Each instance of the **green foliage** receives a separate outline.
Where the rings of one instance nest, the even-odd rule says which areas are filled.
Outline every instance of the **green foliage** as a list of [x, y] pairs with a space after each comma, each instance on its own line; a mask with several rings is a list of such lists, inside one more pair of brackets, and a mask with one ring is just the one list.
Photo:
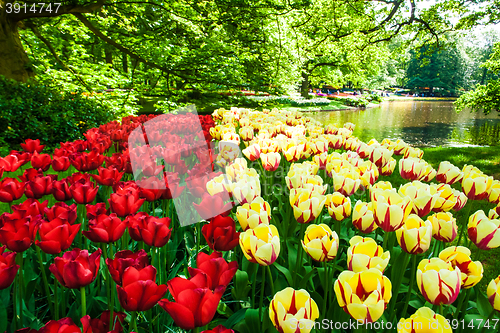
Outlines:
[[369, 102], [375, 102], [379, 103], [382, 102], [382, 97], [380, 95], [376, 94], [371, 94], [367, 96], [366, 99]]
[[83, 138], [82, 134], [90, 128], [96, 127], [116, 117], [111, 110], [102, 104], [99, 99], [92, 97], [87, 97], [79, 93], [63, 93], [48, 87], [31, 83], [19, 83], [0, 76], [0, 116], [2, 120], [0, 124], [0, 141], [2, 153], [10, 149], [19, 149], [19, 144], [28, 138], [37, 139], [50, 147], [54, 147], [61, 142]]
[[362, 108], [367, 106], [369, 102], [368, 101], [368, 100], [362, 97], [357, 98], [353, 97], [348, 97], [344, 99], [344, 103], [347, 105], [351, 106], [358, 107]]

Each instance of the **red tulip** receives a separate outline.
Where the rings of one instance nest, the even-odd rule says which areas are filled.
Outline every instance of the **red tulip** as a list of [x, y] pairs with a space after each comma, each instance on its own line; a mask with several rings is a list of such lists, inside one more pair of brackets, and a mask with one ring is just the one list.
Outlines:
[[64, 287], [72, 289], [78, 289], [81, 287], [85, 287], [94, 281], [99, 271], [100, 259], [102, 252], [100, 248], [89, 256], [88, 250], [81, 250], [76, 248], [71, 251], [65, 252], [62, 257], [56, 257], [53, 264], [51, 264], [49, 268], [56, 278]]
[[200, 288], [204, 288], [206, 287], [213, 291], [220, 286], [226, 288], [234, 276], [238, 268], [238, 264], [237, 261], [228, 262], [223, 258], [221, 252], [214, 252], [210, 255], [200, 252], [197, 257], [197, 269], [188, 267], [188, 270], [191, 277], [189, 280], [194, 283]]
[[71, 176], [67, 177], [68, 183], [71, 185], [82, 180], [86, 183], [91, 181], [90, 176], [90, 174], [77, 172], [75, 174], [74, 172]]
[[199, 288], [191, 281], [180, 278], [175, 278], [168, 282], [168, 288], [173, 297], [176, 302], [172, 302], [167, 299], [163, 299], [157, 303], [173, 318], [176, 325], [183, 329], [187, 330], [206, 325], [212, 320], [216, 312], [219, 303], [225, 288], [222, 286], [217, 287], [215, 291], [205, 288]]
[[122, 153], [113, 153], [111, 157], [105, 157], [105, 158], [106, 167], [108, 168], [112, 166], [116, 168], [117, 170], [121, 172], [124, 169], [125, 161], [122, 155]]
[[22, 197], [24, 193], [25, 189], [25, 184], [16, 180], [15, 178], [10, 178], [8, 177], [0, 181], [0, 202], [10, 203]]
[[110, 209], [118, 215], [118, 216], [123, 217], [136, 213], [142, 205], [146, 199], [139, 199], [139, 191], [135, 190], [136, 191], [128, 191], [125, 193], [115, 193], [111, 194], [110, 199], [108, 199], [110, 205]]
[[219, 194], [212, 196], [207, 193], [203, 197], [202, 201], [198, 204], [193, 203], [194, 207], [203, 220], [209, 220], [219, 215], [226, 216], [230, 213], [234, 203], [232, 202], [224, 204], [223, 195]]
[[[92, 319], [88, 316], [82, 318], [81, 321], [83, 325], [83, 333], [107, 333], [111, 331], [109, 327], [110, 321], [110, 311], [106, 309], [101, 315], [99, 319]], [[114, 312], [113, 319], [114, 324], [112, 332], [115, 333], [119, 333], [123, 332], [122, 324], [125, 322], [126, 314], [122, 312]]]
[[101, 166], [104, 161], [104, 156], [100, 154], [95, 150], [93, 150], [90, 152], [74, 153], [69, 156], [71, 164], [79, 171], [87, 171], [96, 170], [100, 166]]
[[210, 221], [210, 223], [203, 226], [202, 228], [202, 232], [209, 246], [212, 250], [219, 251], [227, 251], [231, 250], [239, 244], [239, 232], [236, 232], [236, 226], [234, 220], [230, 217], [226, 217], [219, 215]]
[[144, 250], [139, 251], [134, 253], [128, 250], [124, 250], [116, 253], [115, 257], [113, 260], [109, 258], [105, 260], [109, 271], [112, 278], [118, 285], [122, 285], [122, 276], [125, 270], [129, 267], [133, 267], [137, 269], [141, 269], [145, 267], [149, 264], [148, 256]]
[[71, 225], [68, 221], [60, 218], [56, 218], [48, 222], [42, 221], [38, 229], [40, 237], [40, 241], [36, 240], [35, 245], [39, 247], [44, 252], [48, 254], [58, 254], [65, 251], [69, 248], [80, 229], [80, 224]]
[[25, 217], [30, 216], [35, 217], [38, 215], [44, 215], [45, 209], [48, 204], [48, 200], [41, 203], [37, 200], [32, 198], [29, 198], [20, 204], [12, 206], [13, 213], [20, 217]]
[[94, 182], [85, 182], [82, 180], [80, 180], [71, 185], [69, 189], [71, 193], [75, 202], [79, 204], [88, 204], [93, 202], [97, 194], [99, 186], [95, 186]]
[[44, 195], [48, 195], [52, 194], [53, 186], [53, 182], [57, 180], [57, 175], [48, 175], [46, 176], [39, 176], [32, 180], [26, 182], [25, 193], [26, 197], [38, 199], [43, 197]]
[[71, 224], [75, 222], [77, 218], [77, 207], [75, 203], [70, 206], [63, 202], [59, 202], [50, 208], [45, 208], [44, 211], [45, 215], [49, 221], [51, 221], [56, 218], [59, 218], [64, 220]]
[[81, 329], [68, 317], [67, 318], [63, 318], [57, 321], [53, 320], [49, 321], [37, 332], [42, 333], [82, 333]]
[[38, 226], [41, 221], [38, 217], [27, 216], [22, 218], [16, 218], [12, 219], [4, 216], [3, 219], [0, 230], [0, 243], [6, 245], [9, 250], [16, 252], [25, 252], [31, 245], [35, 237]]
[[41, 145], [39, 139], [34, 140], [28, 139], [26, 139], [25, 142], [20, 144], [21, 148], [26, 152], [33, 153], [35, 152], [40, 153], [42, 152], [45, 146], [46, 145]]
[[162, 196], [163, 199], [171, 199], [176, 198], [181, 194], [185, 187], [186, 186], [179, 186], [180, 179], [179, 178], [177, 173], [168, 172], [164, 172], [164, 177], [166, 189]]
[[146, 201], [151, 202], [155, 201], [159, 199], [164, 195], [165, 190], [165, 185], [163, 181], [155, 177], [148, 177], [150, 178], [145, 178], [139, 181], [137, 181], [137, 185], [141, 188], [139, 189], [140, 193], [140, 197], [145, 199]]
[[230, 329], [227, 328], [222, 325], [219, 325], [217, 326], [211, 330], [207, 330], [200, 332], [203, 333], [234, 333], [234, 330]]
[[133, 216], [129, 216], [127, 219], [129, 226], [129, 233], [132, 239], [143, 242], [150, 246], [161, 247], [165, 245], [170, 238], [171, 232], [169, 228], [171, 221], [169, 217], [161, 218], [150, 216], [147, 213], [141, 212]]
[[82, 234], [90, 240], [95, 243], [111, 243], [116, 241], [121, 238], [127, 227], [127, 223], [121, 220], [114, 214], [109, 215], [101, 214], [96, 217], [95, 219], [91, 219], [88, 223], [89, 227], [89, 231], [82, 231]]
[[117, 285], [118, 298], [122, 307], [128, 311], [146, 311], [152, 308], [164, 295], [167, 289], [167, 285], [157, 285], [155, 282], [156, 269], [152, 266], [147, 266], [140, 271], [133, 267], [128, 267], [124, 272], [122, 278], [122, 286]]
[[64, 155], [62, 156], [55, 156], [55, 154], [54, 154], [52, 162], [52, 166], [53, 170], [59, 172], [63, 172], [67, 170], [71, 164], [70, 165], [70, 161], [68, 157]]
[[113, 167], [105, 168], [99, 167], [98, 170], [99, 175], [91, 175], [98, 184], [105, 186], [112, 186], [116, 183], [119, 182], [123, 175], [123, 173], [120, 173], [117, 169]]
[[16, 252], [4, 252], [7, 246], [2, 246], [4, 247], [0, 247], [0, 290], [5, 289], [11, 285], [15, 278], [18, 270], [20, 265], [16, 265], [15, 259], [16, 257]]
[[69, 179], [63, 179], [59, 181], [54, 181], [52, 185], [52, 194], [57, 201], [67, 201], [73, 198], [72, 194], [70, 190], [70, 186], [68, 180]]
[[23, 175], [22, 175], [18, 177], [21, 181], [26, 182], [35, 180], [38, 177], [43, 177], [44, 175], [44, 173], [40, 170], [32, 168], [31, 168], [24, 170]]
[[24, 164], [24, 160], [20, 160], [16, 155], [9, 155], [3, 158], [0, 158], [0, 167], [1, 169], [2, 167], [5, 172], [14, 172], [18, 170], [18, 168]]
[[31, 159], [31, 163], [32, 167], [36, 169], [40, 169], [45, 172], [49, 169], [52, 161], [50, 155], [48, 154], [39, 154], [35, 151], [32, 156]]
[[106, 204], [104, 203], [98, 203], [95, 205], [86, 204], [86, 215], [89, 220], [91, 219], [95, 219], [98, 215], [104, 214], [108, 214], [108, 212], [106, 208]]

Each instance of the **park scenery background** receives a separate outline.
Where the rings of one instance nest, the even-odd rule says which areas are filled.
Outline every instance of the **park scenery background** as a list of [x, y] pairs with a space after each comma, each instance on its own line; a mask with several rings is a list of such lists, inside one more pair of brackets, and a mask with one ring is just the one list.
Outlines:
[[0, 0], [0, 317], [0, 332], [94, 332], [318, 333], [323, 332], [499, 332], [500, 326], [500, 82], [499, 7], [495, 1], [325, 1], [321, 0], [79, 1], [47, 3]]

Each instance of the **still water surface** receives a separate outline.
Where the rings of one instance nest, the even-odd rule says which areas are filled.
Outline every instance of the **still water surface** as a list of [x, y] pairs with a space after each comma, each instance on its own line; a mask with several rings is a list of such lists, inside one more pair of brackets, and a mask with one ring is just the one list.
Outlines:
[[395, 102], [384, 102], [378, 107], [361, 110], [350, 110], [312, 113], [307, 115], [325, 124], [333, 124], [341, 127], [345, 122], [353, 122], [356, 126], [353, 134], [365, 142], [373, 138], [380, 141], [385, 138], [394, 139], [400, 138], [410, 144], [417, 146], [459, 146], [500, 144], [500, 117], [498, 112], [493, 112], [488, 115], [481, 113], [471, 113], [467, 109], [457, 114], [452, 102], [440, 101], [399, 101]]

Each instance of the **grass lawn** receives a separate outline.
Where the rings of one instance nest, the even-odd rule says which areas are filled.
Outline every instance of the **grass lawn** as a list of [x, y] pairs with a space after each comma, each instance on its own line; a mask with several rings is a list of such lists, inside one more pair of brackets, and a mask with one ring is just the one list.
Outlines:
[[[423, 159], [429, 163], [437, 170], [441, 161], [448, 161], [461, 168], [466, 164], [473, 165], [477, 167], [485, 173], [492, 176], [496, 179], [500, 179], [500, 146], [493, 146], [489, 147], [460, 147], [448, 148], [450, 147], [423, 148], [424, 152]], [[472, 254], [471, 256], [474, 261], [478, 260], [482, 262], [484, 269], [484, 276], [478, 286], [484, 293], [489, 282], [500, 274], [500, 248], [493, 249], [488, 251], [479, 249], [472, 243], [468, 245], [464, 236], [460, 245], [467, 246], [471, 249]], [[468, 223], [468, 217], [465, 215], [471, 215], [476, 211], [482, 209], [487, 215], [489, 210], [496, 206], [484, 200], [480, 201], [473, 201], [469, 200], [464, 208], [458, 212], [451, 211], [457, 221], [459, 228], [459, 232], [462, 227]], [[399, 173], [398, 164], [394, 172], [391, 176], [381, 176], [378, 180], [385, 181], [390, 181], [395, 189], [408, 181], [402, 179]], [[460, 183], [455, 183], [452, 187], [461, 190]], [[458, 237], [451, 245], [456, 245]], [[399, 162], [400, 156], [394, 156]]]
[[354, 107], [348, 106], [339, 101], [335, 100], [332, 100], [329, 105], [319, 106], [295, 107], [290, 105], [284, 106], [278, 106], [279, 110], [280, 109], [291, 111], [297, 111], [306, 112], [329, 110], [351, 109], [355, 109]]

